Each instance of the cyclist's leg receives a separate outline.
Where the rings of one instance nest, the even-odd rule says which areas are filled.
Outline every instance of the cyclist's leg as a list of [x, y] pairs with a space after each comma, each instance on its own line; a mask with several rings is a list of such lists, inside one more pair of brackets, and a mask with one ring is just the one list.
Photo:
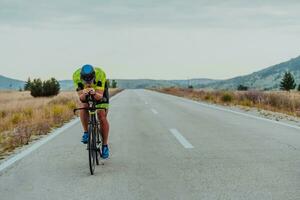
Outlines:
[[[100, 103], [95, 107], [100, 108], [104, 108], [98, 111], [98, 118], [100, 122], [101, 127], [101, 131], [103, 140], [103, 145], [107, 145], [108, 143], [109, 128], [109, 124], [107, 119], [107, 115], [109, 106], [109, 92], [108, 88], [109, 87], [105, 87], [105, 90], [103, 95], [104, 99], [104, 102], [103, 100], [97, 103]], [[105, 85], [107, 86], [107, 84]]]
[[[80, 118], [84, 132], [87, 132], [88, 130], [88, 125], [89, 115], [87, 110], [80, 110]], [[82, 107], [83, 109], [83, 107], [87, 108], [88, 106], [88, 104], [86, 103], [80, 103], [80, 107]]]
[[103, 144], [106, 145], [108, 144], [109, 128], [109, 124], [107, 118], [108, 109], [99, 110], [98, 113], [98, 118], [100, 122], [101, 127], [101, 131], [103, 139]]

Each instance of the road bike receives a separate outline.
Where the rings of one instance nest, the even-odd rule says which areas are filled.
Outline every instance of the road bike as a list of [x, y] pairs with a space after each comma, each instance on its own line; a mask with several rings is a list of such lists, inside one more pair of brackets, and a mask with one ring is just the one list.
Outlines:
[[99, 165], [100, 161], [100, 159], [102, 156], [101, 148], [102, 144], [102, 137], [100, 123], [98, 119], [96, 114], [97, 110], [104, 109], [102, 108], [97, 108], [97, 103], [92, 95], [88, 94], [87, 97], [88, 107], [84, 108], [76, 108], [73, 110], [74, 114], [79, 110], [87, 110], [89, 114], [88, 131], [88, 141], [87, 146], [89, 161], [89, 166], [91, 175], [93, 175], [95, 171], [95, 165]]

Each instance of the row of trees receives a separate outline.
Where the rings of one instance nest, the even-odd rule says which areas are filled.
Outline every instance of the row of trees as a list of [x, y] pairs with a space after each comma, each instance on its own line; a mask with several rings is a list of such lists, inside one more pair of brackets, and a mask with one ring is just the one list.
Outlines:
[[24, 90], [26, 91], [30, 91], [33, 97], [54, 96], [58, 94], [60, 90], [60, 85], [58, 81], [54, 78], [48, 79], [50, 80], [43, 81], [40, 79], [34, 79], [32, 82], [30, 78], [29, 77], [24, 86]]
[[[297, 90], [300, 91], [300, 82], [298, 86], [298, 88], [296, 82], [295, 83], [295, 79], [292, 73], [290, 72], [285, 72], [285, 73], [280, 83], [280, 89], [286, 91], [294, 90], [297, 86]], [[243, 85], [239, 85], [237, 89], [241, 91], [245, 91], [249, 89], [248, 87]]]

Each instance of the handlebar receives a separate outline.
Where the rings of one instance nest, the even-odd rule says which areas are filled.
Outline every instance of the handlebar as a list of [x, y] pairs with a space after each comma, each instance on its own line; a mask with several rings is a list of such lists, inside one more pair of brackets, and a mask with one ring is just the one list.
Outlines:
[[[94, 96], [90, 94], [90, 91], [86, 96], [87, 103], [88, 102], [94, 102], [95, 101]], [[105, 102], [108, 100], [104, 97], [102, 97], [101, 101], [100, 99], [100, 104], [101, 102]]]
[[77, 112], [75, 111], [82, 110], [94, 111], [99, 110], [105, 110], [105, 108], [92, 108], [86, 107], [88, 108], [77, 108], [73, 109], [74, 114]]
[[87, 96], [87, 102], [89, 105], [89, 107], [81, 108], [77, 108], [73, 109], [73, 113], [76, 114], [76, 111], [80, 110], [84, 110], [93, 111], [104, 109], [105, 111], [105, 108], [96, 108], [96, 104], [99, 103], [97, 104], [101, 104], [102, 101], [104, 103], [108, 100], [104, 97], [102, 98], [100, 102], [97, 102], [94, 98], [94, 96], [89, 93]]

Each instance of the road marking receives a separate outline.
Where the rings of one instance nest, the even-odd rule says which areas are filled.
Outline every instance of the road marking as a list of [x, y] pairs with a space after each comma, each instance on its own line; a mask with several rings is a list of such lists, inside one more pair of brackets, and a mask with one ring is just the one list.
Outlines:
[[256, 116], [249, 114], [236, 111], [230, 110], [225, 108], [217, 107], [219, 106], [209, 105], [204, 103], [198, 102], [193, 102], [200, 105], [201, 105], [205, 107], [211, 108], [222, 111], [229, 112], [235, 114], [240, 115], [251, 118], [255, 119], [269, 122], [280, 125], [296, 129], [300, 130], [300, 127], [295, 125], [291, 125], [286, 123], [273, 120]]
[[[41, 139], [24, 150], [23, 150], [10, 158], [6, 160], [2, 163], [0, 165], [0, 173], [7, 168], [12, 165], [16, 162], [22, 159], [37, 149], [51, 140], [57, 136], [62, 133], [66, 130], [79, 122], [81, 120], [78, 118], [76, 118], [67, 123], [63, 126], [57, 129], [53, 132], [48, 135], [44, 138]], [[115, 99], [121, 92], [112, 97], [111, 100]]]
[[170, 131], [175, 137], [185, 148], [189, 149], [194, 148], [192, 144], [187, 141], [177, 129], [170, 129]]
[[158, 112], [154, 109], [152, 107], [151, 111], [155, 114], [158, 114]]

